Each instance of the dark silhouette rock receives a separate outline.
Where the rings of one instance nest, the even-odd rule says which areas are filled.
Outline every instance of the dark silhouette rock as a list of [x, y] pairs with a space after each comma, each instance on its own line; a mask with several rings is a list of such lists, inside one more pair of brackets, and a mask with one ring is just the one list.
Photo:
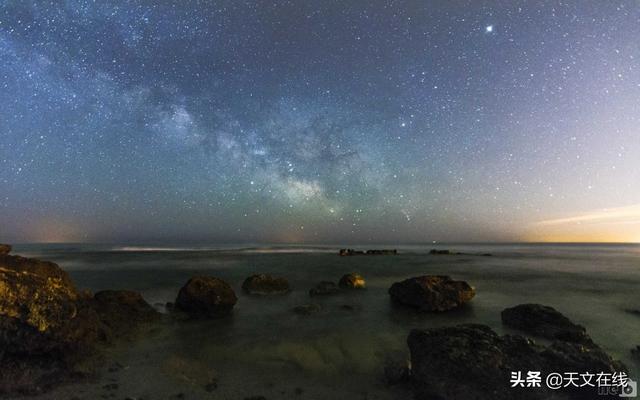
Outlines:
[[403, 353], [398, 352], [396, 353], [391, 353], [386, 355], [384, 361], [384, 374], [385, 380], [388, 385], [394, 385], [406, 382], [409, 380], [411, 371], [411, 363]]
[[321, 296], [335, 294], [340, 291], [338, 287], [334, 282], [328, 281], [322, 281], [309, 291], [310, 296]]
[[242, 289], [249, 294], [265, 295], [280, 294], [285, 294], [290, 292], [290, 287], [288, 282], [285, 278], [276, 277], [266, 274], [257, 274], [249, 277], [243, 282]]
[[116, 336], [127, 335], [133, 332], [133, 327], [143, 323], [153, 322], [160, 319], [160, 315], [152, 306], [147, 303], [139, 293], [133, 291], [123, 290], [106, 290], [95, 293], [94, 297], [93, 306], [102, 322], [111, 329], [112, 333]]
[[475, 289], [463, 281], [456, 281], [447, 276], [433, 275], [426, 275], [407, 279], [401, 282], [394, 283], [389, 289], [389, 293], [394, 301], [400, 304], [416, 308], [422, 311], [445, 311], [458, 307], [472, 299], [475, 295]]
[[294, 313], [301, 315], [309, 315], [316, 314], [322, 311], [322, 307], [316, 304], [308, 304], [306, 305], [301, 305], [297, 306], [292, 309]]
[[6, 255], [10, 253], [12, 249], [13, 248], [9, 245], [5, 244], [0, 244], [0, 255]]
[[186, 313], [191, 317], [200, 318], [204, 317], [215, 318], [229, 315], [237, 301], [236, 294], [228, 283], [218, 278], [201, 276], [191, 278], [180, 290], [175, 302], [175, 308]]
[[398, 250], [394, 249], [373, 249], [364, 251], [351, 249], [340, 249], [339, 254], [341, 256], [345, 256], [368, 255], [396, 255]]
[[429, 254], [434, 255], [448, 255], [452, 254], [450, 250], [443, 250], [434, 249], [430, 250]]
[[[620, 362], [612, 360], [609, 356], [597, 347], [587, 348], [578, 344], [558, 341], [547, 347], [541, 346], [524, 337], [511, 335], [499, 336], [487, 326], [472, 324], [426, 330], [412, 330], [408, 338], [408, 343], [411, 354], [411, 377], [416, 398], [423, 399], [473, 400], [496, 399], [546, 399], [554, 397], [553, 392], [545, 387], [544, 380], [540, 388], [511, 388], [510, 381], [511, 373], [521, 371], [526, 378], [526, 371], [540, 371], [543, 379], [551, 372], [582, 371], [599, 371], [607, 373], [626, 372], [626, 368]], [[591, 387], [562, 389], [563, 394], [576, 399], [598, 398], [597, 388]]]
[[356, 273], [350, 273], [343, 275], [339, 282], [339, 287], [345, 289], [366, 289], [366, 284], [365, 279], [360, 275]]
[[522, 304], [502, 311], [501, 316], [503, 324], [512, 328], [517, 329], [532, 335], [554, 340], [561, 340], [589, 345], [593, 344], [592, 340], [586, 333], [586, 329], [582, 326], [575, 324], [558, 311], [551, 307], [538, 304]]

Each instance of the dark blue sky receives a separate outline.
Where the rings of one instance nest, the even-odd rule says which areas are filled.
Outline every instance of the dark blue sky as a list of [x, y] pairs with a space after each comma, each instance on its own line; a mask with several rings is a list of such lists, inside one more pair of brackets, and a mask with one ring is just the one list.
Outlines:
[[384, 242], [561, 240], [640, 241], [640, 4], [636, 1], [361, 1], [242, 2], [150, 1], [2, 1], [0, 13], [0, 240], [15, 241]]

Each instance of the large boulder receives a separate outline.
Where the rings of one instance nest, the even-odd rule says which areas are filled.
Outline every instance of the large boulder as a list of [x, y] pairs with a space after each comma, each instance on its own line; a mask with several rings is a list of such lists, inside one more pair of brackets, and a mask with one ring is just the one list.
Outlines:
[[257, 274], [249, 277], [243, 282], [242, 289], [249, 294], [262, 295], [285, 294], [290, 292], [290, 287], [288, 281], [285, 279], [280, 277], [276, 277], [266, 274]]
[[176, 299], [175, 308], [186, 313], [192, 317], [199, 318], [205, 317], [212, 318], [224, 317], [230, 314], [237, 301], [236, 294], [230, 285], [223, 280], [213, 277], [200, 276], [191, 278], [180, 290]]
[[354, 273], [350, 273], [342, 276], [339, 282], [339, 287], [345, 289], [366, 289], [366, 284], [365, 280], [360, 274]]
[[94, 345], [105, 336], [103, 327], [96, 313], [91, 307], [91, 296], [77, 291], [66, 273], [54, 263], [16, 256], [0, 255], [0, 350], [0, 364], [2, 368], [0, 375], [0, 393], [38, 393], [79, 373], [76, 367], [77, 362], [92, 351]]
[[[548, 347], [541, 346], [524, 337], [511, 335], [499, 336], [486, 325], [467, 324], [450, 327], [425, 330], [412, 330], [408, 338], [408, 343], [411, 354], [411, 377], [416, 399], [474, 400], [495, 399], [545, 399], [554, 398], [555, 393], [546, 387], [545, 379], [548, 374], [553, 373], [595, 371], [607, 373], [626, 372], [626, 368], [619, 362], [613, 360], [599, 348], [586, 348], [575, 343], [557, 341]], [[511, 374], [520, 372], [525, 379], [528, 371], [540, 371], [542, 379], [541, 387], [511, 387]], [[577, 399], [599, 398], [597, 388], [591, 387], [561, 389], [562, 394]]]
[[0, 255], [6, 255], [10, 253], [12, 249], [13, 248], [9, 245], [5, 244], [0, 244]]
[[149, 305], [139, 293], [133, 291], [123, 290], [106, 290], [95, 293], [92, 305], [96, 311], [101, 321], [109, 328], [114, 336], [125, 336], [133, 332], [133, 328], [142, 324], [156, 321], [160, 319], [160, 314], [150, 305]]
[[458, 307], [471, 300], [475, 295], [475, 289], [466, 282], [454, 280], [447, 276], [435, 275], [426, 275], [424, 276], [410, 278], [403, 281], [394, 283], [389, 289], [389, 293], [393, 300], [400, 304], [416, 308], [422, 311], [445, 311]]
[[322, 296], [334, 294], [339, 293], [340, 289], [334, 282], [328, 281], [321, 281], [314, 287], [309, 291], [309, 296]]
[[523, 304], [506, 309], [501, 312], [502, 323], [509, 327], [520, 330], [529, 334], [553, 340], [561, 340], [591, 345], [592, 341], [586, 333], [586, 329], [583, 326], [575, 324], [558, 311], [551, 307], [538, 304]]

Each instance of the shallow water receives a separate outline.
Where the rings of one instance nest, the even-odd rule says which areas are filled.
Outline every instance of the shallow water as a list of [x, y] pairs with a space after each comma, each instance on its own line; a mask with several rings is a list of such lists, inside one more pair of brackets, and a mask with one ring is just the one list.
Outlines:
[[[338, 257], [335, 247], [204, 247], [156, 246], [152, 247], [65, 245], [15, 245], [15, 253], [55, 261], [70, 273], [77, 286], [95, 291], [105, 289], [128, 289], [140, 291], [149, 303], [158, 307], [174, 299], [179, 289], [189, 277], [202, 274], [220, 277], [233, 285], [239, 298], [232, 317], [224, 320], [197, 322], [170, 322], [148, 334], [144, 340], [120, 346], [110, 352], [107, 366], [117, 362], [124, 367], [116, 372], [105, 371], [99, 382], [63, 387], [41, 398], [55, 399], [112, 397], [119, 398], [167, 399], [181, 392], [188, 399], [240, 399], [260, 394], [267, 398], [350, 399], [390, 399], [411, 397], [403, 388], [386, 386], [382, 379], [382, 361], [389, 352], [407, 353], [406, 338], [411, 328], [426, 328], [472, 322], [487, 324], [500, 333], [508, 332], [500, 324], [500, 311], [506, 307], [531, 302], [553, 306], [577, 323], [584, 325], [594, 340], [613, 356], [626, 362], [635, 381], [640, 375], [640, 366], [630, 358], [630, 349], [640, 343], [640, 317], [624, 310], [640, 308], [640, 246], [570, 245], [467, 245], [437, 246], [465, 253], [461, 255], [428, 255], [429, 246], [404, 246], [397, 256]], [[467, 281], [476, 288], [477, 294], [469, 306], [443, 314], [424, 314], [398, 308], [390, 303], [387, 289], [393, 282], [421, 274], [444, 274]], [[245, 277], [260, 272], [286, 277], [294, 290], [289, 295], [269, 298], [247, 296], [239, 289]], [[367, 280], [368, 290], [322, 298], [308, 296], [308, 289], [321, 280], [338, 280], [345, 272], [360, 272]], [[290, 311], [295, 305], [318, 303], [324, 310], [317, 315], [299, 316]], [[219, 386], [210, 393], [203, 389], [214, 374]], [[107, 390], [102, 386], [117, 381], [117, 390]]]

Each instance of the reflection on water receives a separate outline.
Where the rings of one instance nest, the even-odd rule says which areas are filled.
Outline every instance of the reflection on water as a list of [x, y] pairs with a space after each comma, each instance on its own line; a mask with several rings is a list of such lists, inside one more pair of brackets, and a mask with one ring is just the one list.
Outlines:
[[[69, 271], [77, 286], [95, 291], [108, 288], [140, 290], [149, 303], [159, 306], [174, 299], [180, 286], [191, 276], [201, 274], [217, 276], [231, 283], [240, 297], [232, 317], [225, 320], [194, 322], [171, 322], [152, 333], [143, 341], [114, 350], [110, 357], [126, 367], [116, 372], [104, 374], [103, 380], [118, 379], [120, 397], [168, 398], [175, 393], [185, 393], [188, 398], [212, 398], [204, 388], [213, 378], [217, 379], [216, 397], [240, 398], [244, 396], [263, 395], [268, 398], [406, 398], [407, 393], [399, 388], [387, 388], [382, 381], [382, 361], [388, 352], [406, 352], [406, 336], [411, 328], [427, 328], [469, 322], [488, 324], [499, 332], [505, 332], [500, 322], [500, 311], [506, 307], [527, 302], [535, 302], [553, 306], [576, 322], [585, 326], [594, 340], [615, 357], [622, 359], [630, 368], [634, 378], [639, 377], [639, 367], [629, 356], [629, 350], [639, 344], [640, 317], [624, 310], [640, 308], [640, 252], [638, 246], [537, 245], [470, 245], [446, 246], [462, 255], [427, 255], [430, 246], [404, 246], [398, 256], [337, 257], [337, 248], [328, 246], [310, 247], [256, 246], [194, 247], [68, 246], [32, 246], [16, 246], [15, 252], [53, 260]], [[393, 282], [420, 274], [447, 274], [467, 281], [477, 288], [477, 295], [468, 307], [442, 314], [421, 314], [393, 306], [386, 291]], [[286, 277], [295, 291], [286, 296], [269, 298], [245, 296], [239, 289], [244, 278], [259, 271]], [[308, 296], [307, 290], [320, 280], [337, 280], [346, 272], [359, 272], [367, 279], [368, 290], [323, 298]], [[64, 396], [67, 391], [84, 391], [89, 396], [104, 394], [102, 382], [61, 389], [48, 397]], [[315, 315], [301, 316], [290, 311], [294, 306], [312, 303], [320, 304], [322, 311]]]

